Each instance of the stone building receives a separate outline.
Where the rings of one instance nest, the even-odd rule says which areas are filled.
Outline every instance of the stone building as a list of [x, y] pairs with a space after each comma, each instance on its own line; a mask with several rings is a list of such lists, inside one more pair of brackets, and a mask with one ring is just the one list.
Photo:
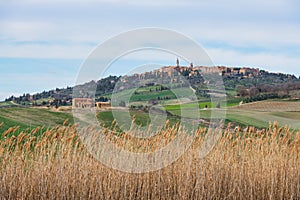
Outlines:
[[94, 101], [90, 98], [73, 98], [72, 102], [72, 106], [75, 108], [92, 108], [94, 104]]
[[110, 108], [111, 106], [110, 102], [96, 102], [95, 105], [97, 109]]

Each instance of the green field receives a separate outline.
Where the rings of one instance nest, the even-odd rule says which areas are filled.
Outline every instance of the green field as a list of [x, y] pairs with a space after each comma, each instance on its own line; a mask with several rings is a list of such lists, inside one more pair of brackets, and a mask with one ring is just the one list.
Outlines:
[[9, 107], [9, 106], [13, 106], [15, 105], [11, 102], [0, 102], [0, 108]]
[[[233, 122], [240, 125], [245, 126], [254, 126], [260, 128], [265, 128], [269, 127], [269, 123], [276, 121], [282, 126], [286, 125], [293, 129], [300, 130], [300, 112], [299, 108], [300, 106], [300, 102], [294, 102], [282, 101], [274, 106], [274, 101], [269, 101], [257, 102], [254, 104], [246, 104], [240, 107], [236, 107], [237, 101], [228, 101], [228, 105], [232, 105], [224, 108], [221, 103], [221, 109], [200, 109], [198, 112], [191, 107], [195, 107], [195, 103], [191, 104], [175, 105], [171, 105], [165, 106], [165, 109], [175, 115], [180, 116], [187, 118], [197, 119], [200, 118], [208, 120], [216, 118], [221, 118], [226, 112], [225, 122]], [[206, 105], [209, 105], [209, 108], [215, 108], [210, 102], [206, 102]], [[182, 110], [186, 110], [185, 114], [182, 114]]]
[[[166, 116], [166, 118], [162, 121], [151, 121], [151, 119], [148, 113], [144, 111], [140, 110], [130, 110], [128, 116], [128, 112], [124, 110], [108, 110], [106, 111], [100, 112], [97, 114], [97, 118], [100, 124], [110, 129], [113, 129], [114, 127], [113, 121], [116, 119], [117, 123], [117, 130], [120, 130], [124, 128], [129, 129], [130, 126], [133, 119], [135, 119], [135, 127], [148, 127], [150, 123], [155, 126], [163, 126], [166, 121], [167, 120], [168, 120], [170, 125], [175, 125], [180, 120], [178, 117], [174, 116]], [[157, 113], [153, 115], [160, 117], [161, 113]], [[123, 127], [119, 127], [119, 125], [121, 126]], [[125, 128], [124, 126], [126, 123]]]
[[[208, 122], [212, 119], [217, 119], [221, 118], [225, 119], [225, 122], [232, 122], [237, 125], [248, 126], [254, 126], [260, 128], [267, 128], [270, 122], [278, 121], [279, 125], [284, 126], [286, 125], [293, 129], [300, 130], [300, 102], [290, 101], [267, 101], [259, 102], [237, 106], [241, 99], [232, 99], [225, 102], [221, 102], [221, 109], [216, 109], [216, 103], [212, 103], [208, 101], [188, 103], [184, 104], [167, 104], [159, 108], [168, 112], [164, 119], [150, 119], [148, 111], [142, 110], [130, 110], [129, 115], [125, 109], [121, 109], [117, 111], [117, 116], [122, 119], [125, 119], [124, 124], [130, 124], [133, 118], [135, 118], [135, 125], [138, 127], [147, 127], [151, 121], [151, 123], [155, 122], [160, 125], [164, 124], [166, 120], [170, 120], [170, 124], [174, 124], [180, 121], [181, 117], [194, 120], [202, 119]], [[0, 132], [2, 132], [13, 126], [20, 126], [20, 131], [29, 128], [34, 128], [38, 126], [43, 126], [46, 128], [62, 124], [67, 118], [71, 124], [73, 121], [73, 115], [69, 112], [56, 112], [43, 108], [6, 107], [13, 105], [9, 102], [7, 103], [0, 103], [4, 107], [0, 108], [0, 125], [1, 123]], [[112, 128], [112, 123], [115, 118], [110, 109], [105, 111], [102, 111], [97, 114], [98, 121], [107, 127]], [[162, 113], [155, 113], [151, 116], [160, 116]], [[147, 102], [132, 102], [140, 104], [143, 103], [147, 106]], [[202, 109], [207, 105], [209, 109]]]
[[[213, 102], [208, 100], [206, 101], [202, 101], [189, 103], [183, 104], [174, 104], [164, 105], [164, 109], [170, 111], [174, 111], [182, 109], [194, 108], [198, 107], [199, 109], [203, 109], [207, 107], [208, 108], [216, 108], [218, 102]], [[220, 106], [221, 108], [235, 106], [239, 104], [241, 100], [240, 98], [236, 98], [234, 99], [230, 99], [226, 101], [220, 102]]]
[[[182, 115], [180, 110], [172, 110], [169, 111], [175, 115], [182, 116], [188, 118], [196, 119], [200, 118], [208, 120], [216, 118], [218, 119], [226, 113], [226, 117], [225, 118], [226, 122], [234, 122], [242, 126], [254, 126], [260, 128], [265, 128], [269, 127], [269, 123], [277, 121], [281, 127], [286, 125], [293, 129], [300, 129], [300, 112], [288, 112], [290, 111], [282, 112], [263, 112], [250, 110], [238, 109], [230, 109], [223, 110], [225, 109], [215, 110], [200, 110], [198, 113], [191, 109], [186, 115]], [[214, 116], [211, 116], [212, 111], [214, 114]]]
[[122, 100], [127, 101], [125, 100], [129, 100], [129, 102], [144, 102], [155, 99], [157, 100], [174, 99], [178, 99], [186, 97], [192, 97], [196, 98], [192, 89], [190, 88], [176, 88], [168, 90], [156, 91], [156, 86], [153, 86], [149, 87], [143, 87], [136, 89], [130, 89], [124, 90], [120, 92], [112, 94], [110, 97], [111, 99], [113, 96], [113, 99], [117, 100], [116, 105]]
[[20, 130], [28, 128], [34, 128], [38, 126], [44, 126], [45, 128], [52, 127], [57, 125], [61, 125], [67, 118], [71, 124], [72, 122], [73, 124], [73, 118], [71, 114], [70, 113], [56, 112], [45, 109], [33, 108], [32, 108], [10, 107], [12, 108], [1, 108], [0, 111], [0, 123], [4, 123], [3, 124], [0, 128], [0, 132], [2, 132], [13, 126], [20, 126]]

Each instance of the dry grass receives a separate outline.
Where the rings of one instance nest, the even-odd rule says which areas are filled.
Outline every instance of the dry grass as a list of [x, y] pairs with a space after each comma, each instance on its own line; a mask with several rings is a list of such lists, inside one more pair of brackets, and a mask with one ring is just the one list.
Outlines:
[[[277, 124], [273, 124], [266, 130], [256, 130], [250, 127], [242, 132], [238, 128], [234, 130], [224, 130], [222, 136], [212, 152], [204, 159], [198, 159], [198, 148], [203, 142], [205, 129], [198, 130], [195, 141], [191, 147], [178, 161], [158, 171], [147, 173], [137, 174], [125, 173], [111, 169], [103, 165], [86, 152], [85, 148], [77, 136], [75, 126], [70, 126], [55, 127], [40, 134], [43, 130], [38, 128], [30, 132], [22, 132], [16, 137], [17, 128], [12, 128], [3, 133], [0, 143], [0, 199], [7, 199], [300, 199], [300, 133], [291, 132], [286, 128], [279, 128]], [[131, 145], [145, 148], [145, 145], [150, 145], [156, 148], [156, 142], [168, 142], [175, 134], [177, 128], [169, 127], [165, 132], [155, 137], [151, 141], [147, 140], [134, 141], [131, 137], [122, 135], [114, 141], [119, 145]], [[107, 139], [112, 141], [113, 136], [106, 132]], [[129, 142], [123, 143], [124, 139]]]
[[266, 100], [264, 101], [253, 102], [245, 104], [244, 104], [237, 106], [231, 107], [231, 109], [237, 108], [238, 109], [252, 110], [256, 111], [273, 112], [289, 112], [287, 111], [293, 112], [297, 111], [298, 113], [300, 110], [300, 102], [298, 101], [276, 101]]

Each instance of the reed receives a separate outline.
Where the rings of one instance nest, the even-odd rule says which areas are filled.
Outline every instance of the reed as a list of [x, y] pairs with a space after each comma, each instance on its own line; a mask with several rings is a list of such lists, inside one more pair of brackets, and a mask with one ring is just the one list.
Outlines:
[[[66, 120], [63, 126], [50, 129], [38, 128], [32, 131], [24, 131], [16, 135], [18, 127], [12, 127], [3, 133], [0, 142], [0, 199], [7, 199], [300, 199], [300, 133], [289, 130], [288, 127], [279, 127], [277, 123], [271, 123], [268, 129], [260, 130], [250, 127], [243, 130], [238, 127], [233, 130], [229, 128], [223, 131], [214, 149], [203, 159], [199, 159], [199, 148], [203, 143], [208, 130], [201, 128], [195, 132], [194, 142], [181, 158], [172, 164], [158, 171], [138, 174], [121, 172], [110, 168], [102, 164], [90, 155], [76, 133], [76, 125], [70, 126]], [[138, 139], [127, 133], [115, 134], [107, 130], [100, 132], [93, 132], [93, 129], [86, 129], [92, 133], [86, 139], [96, 143], [100, 136], [120, 147], [133, 152], [145, 152], [154, 151], [167, 144], [174, 139], [178, 131], [177, 127], [167, 126], [164, 130], [149, 138]]]

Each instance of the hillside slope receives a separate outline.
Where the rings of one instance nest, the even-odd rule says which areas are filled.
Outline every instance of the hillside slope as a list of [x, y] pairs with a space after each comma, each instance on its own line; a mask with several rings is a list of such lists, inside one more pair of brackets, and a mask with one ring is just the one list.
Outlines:
[[71, 113], [60, 112], [56, 112], [48, 110], [49, 109], [33, 108], [32, 108], [10, 107], [12, 108], [1, 108], [0, 111], [0, 124], [3, 123], [1, 127], [0, 128], [0, 133], [9, 128], [15, 126], [20, 126], [20, 130], [22, 130], [28, 128], [34, 128], [38, 126], [44, 126], [45, 128], [52, 127], [58, 125], [62, 125], [65, 120], [68, 119], [70, 123], [73, 123], [73, 118]]

